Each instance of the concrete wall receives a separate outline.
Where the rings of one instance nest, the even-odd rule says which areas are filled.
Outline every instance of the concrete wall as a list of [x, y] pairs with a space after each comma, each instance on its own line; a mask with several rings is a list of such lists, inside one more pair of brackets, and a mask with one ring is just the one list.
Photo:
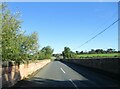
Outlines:
[[17, 82], [25, 78], [29, 75], [41, 68], [43, 67], [51, 61], [48, 59], [44, 60], [42, 60], [36, 63], [32, 63], [26, 64], [16, 65], [8, 67], [3, 67], [2, 70], [2, 87], [8, 87], [9, 85], [9, 87], [13, 85]]
[[114, 73], [117, 78], [116, 74], [117, 75], [120, 75], [120, 58], [102, 58], [98, 59], [67, 59], [63, 61], [74, 63], [78, 65], [81, 65], [86, 67], [100, 70], [105, 72], [111, 75], [114, 75]]

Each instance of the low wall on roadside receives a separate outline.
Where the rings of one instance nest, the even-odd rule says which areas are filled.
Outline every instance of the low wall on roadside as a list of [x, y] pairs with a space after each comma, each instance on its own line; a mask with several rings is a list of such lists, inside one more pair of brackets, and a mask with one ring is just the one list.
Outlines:
[[25, 78], [29, 75], [33, 73], [39, 69], [40, 69], [50, 62], [50, 60], [48, 59], [44, 60], [41, 60], [35, 63], [24, 64], [11, 66], [7, 67], [3, 67], [2, 70], [2, 87], [8, 87], [12, 86], [17, 82]]
[[94, 69], [99, 70], [102, 72], [107, 72], [105, 73], [111, 76], [113, 76], [113, 75], [117, 77], [118, 77], [119, 74], [120, 76], [120, 58], [98, 58], [94, 59], [64, 59], [62, 60], [68, 62], [83, 66]]

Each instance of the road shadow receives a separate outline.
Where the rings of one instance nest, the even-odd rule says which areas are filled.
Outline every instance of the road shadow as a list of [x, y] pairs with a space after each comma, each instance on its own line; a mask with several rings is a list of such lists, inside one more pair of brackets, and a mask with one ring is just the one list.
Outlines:
[[88, 69], [82, 67], [76, 66], [76, 65], [65, 62], [61, 62], [63, 63], [68, 67], [70, 68], [81, 75], [87, 79], [88, 80], [76, 80], [78, 79], [72, 80], [72, 82], [69, 80], [63, 80], [49, 79], [37, 77], [33, 77], [29, 79], [27, 79], [20, 81], [12, 87], [9, 89], [51, 89], [49, 88], [54, 89], [120, 89], [120, 87], [117, 85], [113, 85], [109, 80], [103, 79], [106, 77], [101, 76], [103, 75], [97, 74], [93, 72]]
[[82, 81], [84, 80], [80, 81], [81, 80], [74, 80], [74, 83], [78, 85], [79, 83], [79, 86], [75, 87], [71, 82], [67, 80], [63, 81], [54, 80], [50, 79], [44, 79], [37, 77], [35, 77], [34, 80], [30, 81], [31, 80], [24, 80], [20, 81], [14, 86], [8, 89], [51, 89], [49, 88], [54, 89], [119, 89], [116, 87], [101, 87], [103, 86], [99, 87], [96, 87], [92, 85], [86, 86], [81, 85], [83, 84], [86, 85], [84, 84], [88, 85], [88, 81], [86, 80]]
[[120, 88], [119, 84], [120, 86], [120, 81], [117, 80], [110, 77], [106, 75], [105, 76], [103, 72], [102, 74], [103, 71], [98, 70], [86, 67], [79, 65], [75, 65], [77, 64], [62, 61], [59, 62], [61, 62], [75, 71], [86, 78], [90, 81], [93, 81], [100, 85], [102, 85], [104, 81], [105, 85], [109, 85], [107, 86], [111, 85], [112, 87], [111, 83], [108, 82], [113, 82], [119, 86]]

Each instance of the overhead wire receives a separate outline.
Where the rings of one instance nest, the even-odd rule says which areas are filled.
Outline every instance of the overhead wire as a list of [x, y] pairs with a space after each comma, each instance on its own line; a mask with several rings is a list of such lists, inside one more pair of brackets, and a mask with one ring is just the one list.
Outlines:
[[81, 45], [76, 48], [72, 49], [74, 50], [81, 47], [89, 42], [94, 39], [98, 36], [104, 32], [116, 23], [119, 22], [120, 18], [119, 18], [111, 24], [100, 32], [91, 38]]

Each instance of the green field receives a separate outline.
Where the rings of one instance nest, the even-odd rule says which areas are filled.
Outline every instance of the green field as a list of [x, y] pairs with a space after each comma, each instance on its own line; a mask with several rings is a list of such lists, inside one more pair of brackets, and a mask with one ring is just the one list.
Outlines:
[[108, 54], [82, 54], [76, 55], [80, 58], [99, 58], [110, 57], [108, 58], [118, 57], [118, 53], [110, 53]]

